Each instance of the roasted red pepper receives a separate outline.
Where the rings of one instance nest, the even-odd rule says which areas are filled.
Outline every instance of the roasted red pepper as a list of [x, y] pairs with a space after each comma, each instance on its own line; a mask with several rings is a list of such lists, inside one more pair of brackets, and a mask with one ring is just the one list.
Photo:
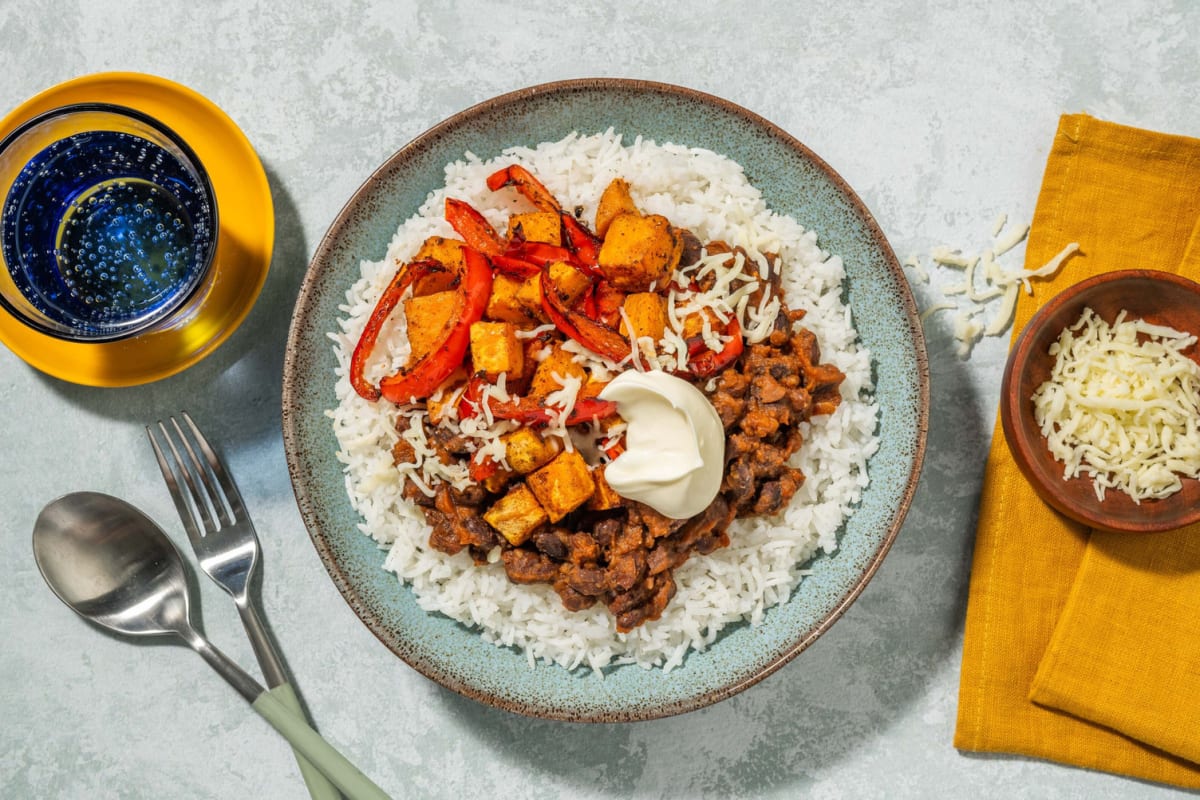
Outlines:
[[532, 277], [540, 272], [539, 265], [516, 257], [505, 255], [493, 255], [488, 258], [497, 272], [511, 276], [521, 278]]
[[383, 292], [366, 324], [352, 355], [349, 373], [350, 384], [360, 396], [369, 401], [379, 400], [381, 390], [367, 381], [364, 374], [367, 361], [373, 351], [381, 329], [384, 322], [392, 312], [410, 285], [416, 280], [427, 275], [447, 271], [440, 263], [432, 260], [415, 262], [399, 269]]
[[497, 171], [487, 178], [487, 187], [494, 192], [506, 186], [513, 186], [540, 210], [562, 213], [561, 206], [553, 194], [524, 167], [514, 164]]
[[513, 246], [506, 251], [505, 255], [533, 264], [540, 267], [550, 263], [561, 262], [574, 264], [574, 255], [569, 249], [544, 243], [526, 241]]
[[466, 243], [470, 247], [490, 257], [503, 254], [507, 245], [504, 240], [487, 221], [482, 214], [466, 202], [448, 197], [445, 203], [445, 218]]
[[584, 270], [587, 274], [595, 276], [599, 275], [598, 263], [601, 240], [590, 231], [571, 215], [565, 212], [561, 212], [562, 227], [566, 234], [570, 249], [574, 255], [573, 262]]
[[480, 461], [473, 457], [468, 464], [468, 472], [470, 479], [476, 483], [481, 483], [499, 472], [501, 464], [489, 456], [485, 455]]
[[458, 289], [457, 303], [441, 341], [429, 352], [412, 365], [385, 379], [380, 384], [379, 391], [383, 397], [394, 403], [405, 403], [430, 396], [461, 364], [468, 348], [471, 324], [482, 318], [492, 290], [492, 273], [487, 259], [478, 251], [469, 247], [463, 249], [465, 264], [465, 276]]
[[[525, 397], [505, 402], [489, 402], [489, 407], [494, 418], [516, 421], [524, 425], [543, 425], [548, 423], [557, 412], [545, 406], [537, 399]], [[594, 419], [603, 419], [617, 415], [617, 403], [592, 397], [577, 399], [572, 411], [567, 415], [565, 424], [569, 426], [590, 422]]]
[[707, 377], [732, 364], [742, 353], [745, 348], [740, 326], [736, 318], [732, 316], [726, 328], [725, 334], [731, 337], [720, 351], [708, 350], [688, 359], [688, 369], [691, 374], [697, 377]]
[[620, 362], [631, 354], [631, 343], [615, 329], [589, 318], [585, 315], [568, 307], [558, 293], [549, 274], [549, 264], [542, 268], [540, 279], [541, 283], [542, 307], [553, 324], [563, 333], [594, 352], [613, 362]]

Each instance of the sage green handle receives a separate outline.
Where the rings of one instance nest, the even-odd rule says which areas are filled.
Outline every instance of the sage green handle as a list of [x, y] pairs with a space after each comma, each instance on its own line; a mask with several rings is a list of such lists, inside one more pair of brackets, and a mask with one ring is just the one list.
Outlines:
[[252, 704], [253, 709], [287, 739], [292, 746], [331, 781], [350, 800], [392, 800], [389, 796], [329, 744], [300, 717], [287, 708], [273, 693], [263, 691]]
[[[312, 800], [341, 800], [342, 796], [326, 776], [298, 751], [295, 752], [296, 758], [303, 779], [307, 787]], [[270, 694], [275, 696], [284, 706], [296, 716], [303, 719], [304, 715], [301, 705], [290, 683], [282, 683], [269, 690]]]

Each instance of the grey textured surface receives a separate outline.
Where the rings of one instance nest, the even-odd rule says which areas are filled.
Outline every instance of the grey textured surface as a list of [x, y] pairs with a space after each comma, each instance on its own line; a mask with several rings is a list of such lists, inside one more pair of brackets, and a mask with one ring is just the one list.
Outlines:
[[[964, 756], [951, 747], [967, 578], [983, 458], [991, 436], [1006, 340], [987, 339], [963, 362], [940, 326], [929, 332], [934, 414], [924, 478], [906, 527], [873, 583], [833, 630], [781, 672], [728, 702], [686, 716], [623, 726], [577, 726], [535, 721], [488, 709], [440, 689], [401, 664], [359, 623], [329, 581], [304, 533], [287, 478], [278, 420], [282, 348], [295, 291], [318, 239], [352, 190], [396, 148], [443, 117], [503, 91], [560, 78], [609, 75], [675, 82], [726, 97], [778, 123], [830, 162], [865, 199], [901, 257], [947, 241], [977, 248], [998, 212], [1029, 219], [1059, 113], [1085, 111], [1117, 122], [1192, 135], [1200, 133], [1199, 7], [1189, 3], [889, 2], [852, 9], [851, 4], [703, 3], [687, 8], [656, 0], [634, 5], [349, 3], [330, 8], [291, 3], [63, 2], [53, 7], [12, 0], [0, 7], [0, 106], [8, 108], [61, 79], [121, 68], [164, 75], [206, 94], [237, 121], [260, 152], [273, 188], [278, 225], [274, 263], [264, 293], [243, 327], [215, 355], [181, 375], [139, 389], [88, 389], [44, 377], [0, 350], [0, 558], [6, 566], [0, 630], [0, 796], [17, 798], [304, 797], [304, 791], [287, 746], [193, 655], [175, 646], [129, 646], [86, 627], [44, 589], [29, 553], [29, 530], [41, 504], [63, 492], [89, 487], [123, 496], [166, 523], [174, 514], [142, 436], [142, 423], [184, 406], [220, 436], [264, 540], [266, 613], [314, 716], [325, 733], [394, 796], [663, 797], [1162, 797], [1173, 791], [1130, 780], [1017, 758]], [[205, 581], [201, 609], [208, 634], [244, 664], [253, 659], [227, 598]]]

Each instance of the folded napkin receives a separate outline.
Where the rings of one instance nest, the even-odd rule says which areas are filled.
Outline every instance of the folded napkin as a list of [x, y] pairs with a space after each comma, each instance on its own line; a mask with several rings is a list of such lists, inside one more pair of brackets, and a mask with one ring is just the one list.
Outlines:
[[[968, 601], [955, 746], [963, 750], [1013, 753], [1200, 789], [1200, 548], [1200, 525], [1160, 535], [1097, 533], [1058, 514], [1039, 499], [1015, 465], [997, 421], [985, 474]], [[1081, 253], [1068, 261], [1054, 280], [1035, 282], [1033, 295], [1020, 298], [1013, 327], [1014, 339], [1035, 311], [1063, 287], [1098, 273], [1120, 269], [1145, 268], [1174, 271], [1200, 281], [1200, 139], [1154, 133], [1073, 115], [1062, 117], [1048, 160], [1027, 247], [1026, 265], [1039, 267], [1070, 242], [1079, 242]]]

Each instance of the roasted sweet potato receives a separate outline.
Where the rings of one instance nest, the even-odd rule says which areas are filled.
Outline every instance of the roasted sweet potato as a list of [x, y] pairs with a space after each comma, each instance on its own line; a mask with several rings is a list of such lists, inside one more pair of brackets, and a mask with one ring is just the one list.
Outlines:
[[561, 220], [558, 214], [552, 211], [538, 211], [525, 213], [514, 214], [509, 218], [508, 236], [511, 240], [519, 234], [525, 241], [546, 243], [556, 246], [561, 246], [562, 242]]
[[620, 507], [622, 503], [621, 497], [613, 490], [604, 477], [604, 468], [597, 468], [592, 471], [592, 476], [595, 486], [595, 491], [587, 503], [587, 507], [592, 510], [607, 510]]
[[591, 284], [591, 280], [582, 272], [569, 264], [562, 262], [553, 262], [549, 268], [550, 278], [557, 294], [567, 306], [574, 306]]
[[459, 368], [442, 386], [439, 391], [426, 400], [426, 408], [431, 423], [438, 425], [442, 422], [452, 404], [457, 403], [460, 397], [460, 390], [465, 385], [466, 379], [465, 371]]
[[445, 272], [435, 273], [421, 278], [413, 284], [413, 296], [424, 296], [452, 289], [465, 272], [464, 256], [461, 249], [466, 245], [462, 241], [436, 236], [426, 239], [413, 260], [417, 261], [432, 259], [447, 267]]
[[715, 313], [706, 307], [684, 317], [682, 334], [683, 338], [688, 339], [703, 334], [705, 320], [707, 320], [710, 329], [718, 331], [722, 329], [723, 325]]
[[412, 351], [410, 364], [431, 351], [442, 337], [457, 303], [457, 291], [445, 291], [432, 294], [412, 297], [404, 301], [404, 309], [407, 322], [407, 332]]
[[548, 515], [526, 484], [520, 483], [511, 489], [482, 515], [484, 520], [515, 546], [524, 543], [536, 529], [547, 521]]
[[562, 450], [561, 441], [555, 437], [543, 438], [539, 433], [528, 427], [522, 427], [502, 437], [506, 446], [506, 460], [515, 472], [523, 475], [532, 472], [548, 463]]
[[659, 215], [641, 216], [623, 212], [612, 219], [599, 253], [599, 269], [616, 288], [633, 292], [648, 291], [652, 285], [660, 288], [666, 284], [679, 261], [682, 251], [682, 239], [665, 218]]
[[589, 500], [596, 488], [589, 467], [577, 450], [563, 451], [546, 465], [528, 475], [526, 481], [530, 489], [552, 522], [556, 522]]
[[656, 342], [661, 340], [668, 323], [666, 298], [656, 293], [650, 292], [631, 293], [626, 297], [623, 306], [626, 317], [632, 327], [631, 332], [623, 319], [620, 328], [621, 333], [632, 338], [650, 337]]
[[625, 213], [636, 215], [640, 214], [630, 195], [628, 182], [621, 178], [614, 178], [606, 188], [599, 199], [595, 222], [595, 233], [602, 238], [605, 236], [612, 221], [617, 215]]
[[540, 362], [533, 376], [528, 393], [531, 397], [544, 398], [549, 394], [562, 388], [562, 383], [553, 377], [556, 374], [562, 377], [577, 377], [582, 381], [587, 381], [587, 374], [583, 367], [576, 363], [572, 354], [560, 347], [555, 347], [547, 357]]
[[485, 372], [490, 380], [494, 380], [501, 374], [520, 374], [523, 369], [524, 347], [515, 334], [516, 329], [513, 323], [481, 321], [472, 324], [470, 330], [470, 348], [473, 365], [477, 372]]
[[485, 318], [496, 321], [508, 322], [519, 328], [536, 327], [540, 322], [540, 297], [535, 302], [536, 311], [530, 308], [529, 298], [521, 293], [528, 294], [527, 281], [501, 274], [494, 276], [492, 291], [485, 314]]

